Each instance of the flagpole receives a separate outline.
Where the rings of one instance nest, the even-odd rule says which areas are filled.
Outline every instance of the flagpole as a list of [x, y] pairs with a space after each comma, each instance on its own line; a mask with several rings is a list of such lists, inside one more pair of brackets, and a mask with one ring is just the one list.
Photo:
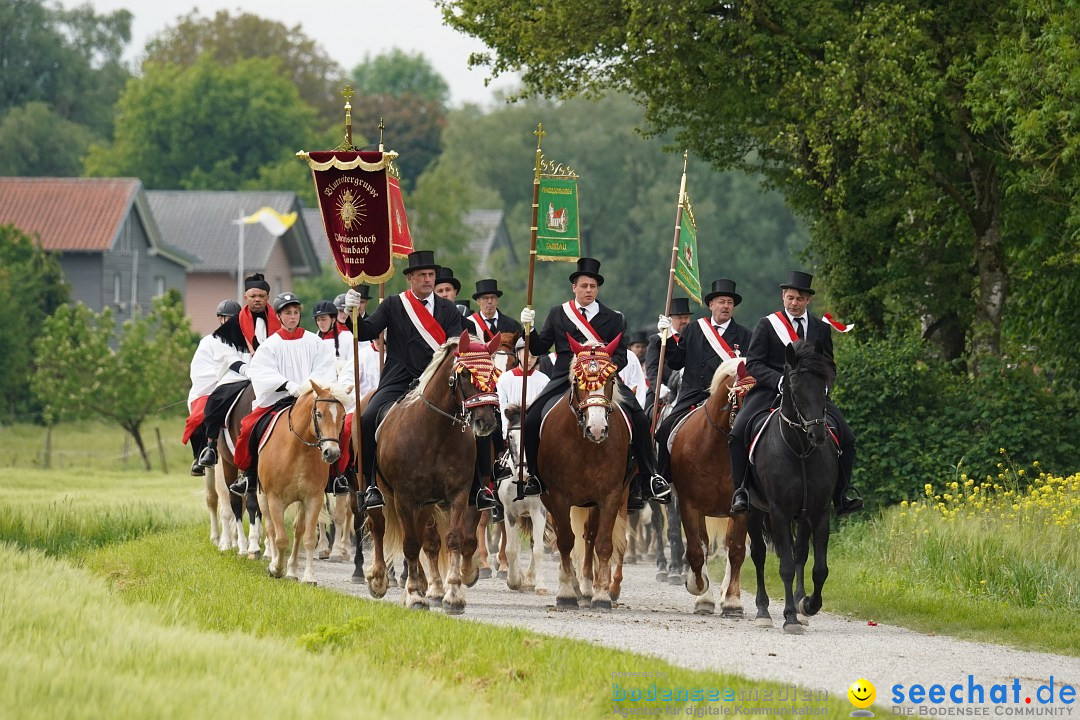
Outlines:
[[[532, 309], [534, 274], [537, 251], [536, 248], [537, 242], [540, 177], [542, 157], [541, 140], [546, 133], [542, 128], [542, 123], [538, 123], [537, 130], [533, 133], [537, 138], [534, 172], [534, 182], [532, 204], [532, 218], [530, 232], [529, 270], [527, 288], [527, 308]], [[527, 408], [527, 387], [529, 374], [530, 352], [530, 335], [533, 327], [529, 323], [523, 329], [525, 339], [524, 350], [524, 360], [522, 368], [521, 416], [522, 428], [524, 427], [524, 421]], [[518, 472], [518, 496], [521, 497], [524, 486], [524, 434], [519, 445]]]
[[[674, 234], [669, 271], [669, 276], [666, 294], [664, 316], [669, 317], [675, 279], [677, 258], [680, 238], [681, 221], [685, 199], [686, 175], [688, 160], [688, 151], [684, 150], [684, 162], [677, 205]], [[660, 349], [652, 414], [650, 429], [651, 436], [655, 436], [656, 424], [659, 412], [661, 389], [663, 385], [663, 372], [665, 361], [668, 333], [660, 333]]]
[[241, 208], [238, 220], [239, 231], [238, 232], [238, 258], [237, 289], [238, 301], [243, 305], [244, 289], [244, 234], [244, 224], [245, 213]]

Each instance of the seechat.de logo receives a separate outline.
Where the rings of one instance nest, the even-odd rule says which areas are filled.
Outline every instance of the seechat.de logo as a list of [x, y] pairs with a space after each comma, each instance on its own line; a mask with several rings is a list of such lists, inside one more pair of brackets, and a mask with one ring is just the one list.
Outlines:
[[876, 690], [874, 685], [864, 678], [860, 678], [849, 687], [848, 692], [848, 699], [857, 710], [850, 713], [850, 717], [874, 717], [874, 713], [868, 709], [873, 704], [876, 697]]

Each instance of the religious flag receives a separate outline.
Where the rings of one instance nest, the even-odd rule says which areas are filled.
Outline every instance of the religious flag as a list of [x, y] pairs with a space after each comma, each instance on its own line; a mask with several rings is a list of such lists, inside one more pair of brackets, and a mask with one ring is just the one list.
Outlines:
[[703, 304], [700, 280], [696, 226], [688, 194], [685, 198], [680, 218], [679, 236], [676, 266], [675, 278], [679, 285], [699, 304]]
[[[312, 171], [324, 226], [339, 274], [350, 285], [382, 283], [392, 277], [394, 270], [392, 259], [392, 243], [394, 236], [395, 214], [388, 165], [392, 156], [380, 151], [363, 152], [353, 151], [321, 151], [301, 154], [307, 159]], [[403, 206], [399, 217], [406, 229]]]
[[400, 181], [393, 166], [391, 166], [391, 171], [388, 179], [392, 218], [392, 254], [396, 257], [406, 258], [414, 250], [400, 186]]
[[541, 260], [577, 262], [580, 252], [577, 174], [541, 174], [538, 199], [536, 257]]
[[269, 232], [276, 237], [283, 235], [295, 222], [297, 218], [297, 214], [295, 211], [287, 214], [282, 214], [270, 207], [264, 206], [254, 213], [241, 219], [244, 224], [252, 224], [259, 223]]

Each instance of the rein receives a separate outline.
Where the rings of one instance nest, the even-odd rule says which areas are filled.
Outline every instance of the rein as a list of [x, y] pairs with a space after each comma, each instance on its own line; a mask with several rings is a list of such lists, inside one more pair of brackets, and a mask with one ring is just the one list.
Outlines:
[[[806, 468], [806, 460], [818, 449], [812, 442], [808, 442], [810, 429], [817, 424], [826, 425], [824, 414], [821, 419], [806, 420], [798, 406], [789, 379], [789, 373], [785, 372], [785, 380], [780, 410], [778, 414], [783, 422], [791, 429], [801, 431], [803, 437], [809, 446], [804, 450], [799, 450], [792, 446], [785, 434], [782, 425], [780, 435], [783, 444], [800, 460], [800, 477], [803, 494], [801, 514], [805, 518], [807, 510], [808, 486]], [[784, 400], [789, 400], [799, 421], [793, 421], [784, 414]]]
[[290, 406], [287, 414], [289, 430], [300, 442], [309, 447], [318, 447], [324, 442], [334, 442], [340, 444], [339, 438], [333, 437], [323, 437], [316, 416], [318, 403], [334, 403], [341, 406], [344, 413], [344, 407], [343, 403], [335, 398], [316, 398], [313, 403], [311, 414], [311, 421], [316, 439], [316, 442], [309, 442], [299, 435], [294, 428], [292, 420], [292, 411], [295, 405]]

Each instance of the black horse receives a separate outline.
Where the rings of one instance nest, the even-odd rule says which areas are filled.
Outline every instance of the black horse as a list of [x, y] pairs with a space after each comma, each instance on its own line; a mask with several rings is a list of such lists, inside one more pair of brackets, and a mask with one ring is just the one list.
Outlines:
[[[749, 524], [752, 558], [757, 571], [757, 625], [772, 627], [764, 578], [765, 542], [769, 537], [780, 560], [780, 575], [785, 585], [784, 632], [795, 634], [804, 632], [797, 615], [812, 616], [822, 607], [821, 591], [828, 574], [827, 555], [832, 497], [837, 483], [838, 455], [825, 420], [827, 390], [834, 381], [835, 371], [818, 350], [800, 341], [787, 346], [780, 409], [769, 416], [753, 451], [757, 485], [751, 488], [751, 506]], [[813, 595], [805, 596], [804, 573], [811, 536], [814, 544]], [[793, 593], [793, 580], [798, 580]]]

